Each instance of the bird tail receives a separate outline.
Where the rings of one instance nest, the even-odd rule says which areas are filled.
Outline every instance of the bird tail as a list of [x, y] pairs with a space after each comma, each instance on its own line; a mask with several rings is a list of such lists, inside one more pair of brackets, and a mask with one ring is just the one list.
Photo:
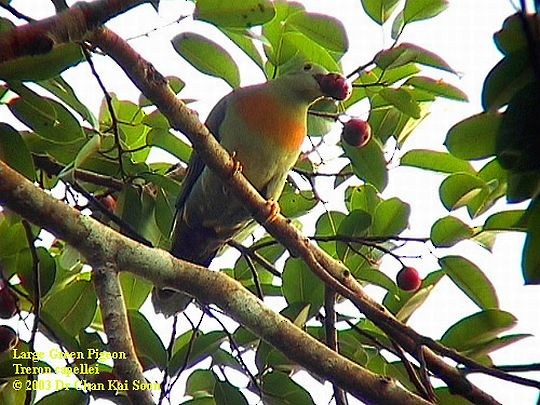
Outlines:
[[[179, 219], [175, 225], [172, 235], [172, 246], [170, 251], [173, 256], [206, 267], [208, 267], [215, 256], [226, 241], [211, 228], [198, 227], [197, 229], [192, 228], [185, 222]], [[184, 311], [191, 301], [192, 297], [184, 293], [169, 289], [161, 289], [154, 287], [152, 294], [152, 302], [157, 313], [161, 313], [168, 317]]]

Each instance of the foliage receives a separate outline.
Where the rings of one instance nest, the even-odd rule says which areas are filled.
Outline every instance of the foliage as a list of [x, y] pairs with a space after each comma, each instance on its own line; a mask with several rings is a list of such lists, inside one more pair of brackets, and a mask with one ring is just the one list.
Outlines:
[[[513, 315], [500, 309], [498, 299], [487, 273], [465, 257], [440, 254], [440, 268], [426, 275], [419, 290], [405, 293], [379, 267], [384, 255], [403, 261], [395, 250], [409, 240], [399, 235], [407, 228], [411, 207], [396, 197], [382, 198], [393, 166], [409, 166], [446, 174], [438, 192], [442, 203], [451, 212], [465, 207], [471, 219], [490, 213], [480, 228], [450, 215], [435, 221], [428, 239], [434, 248], [446, 248], [467, 240], [484, 246], [500, 231], [528, 232], [522, 261], [526, 283], [540, 282], [540, 180], [538, 123], [539, 76], [530, 62], [531, 45], [524, 36], [518, 15], [509, 18], [494, 39], [504, 56], [486, 78], [483, 95], [484, 112], [458, 123], [447, 133], [447, 152], [413, 149], [396, 159], [418, 124], [429, 114], [430, 106], [440, 98], [466, 102], [465, 93], [439, 77], [457, 73], [441, 57], [412, 43], [400, 42], [402, 32], [440, 14], [448, 5], [444, 0], [361, 0], [366, 13], [377, 25], [390, 25], [394, 45], [382, 50], [350, 75], [353, 91], [350, 99], [338, 105], [315, 104], [309, 126], [313, 144], [342, 121], [349, 109], [367, 103], [373, 139], [365, 148], [355, 148], [336, 140], [343, 166], [334, 174], [333, 195], [344, 200], [346, 210], [321, 213], [315, 185], [325, 166], [302, 154], [293, 172], [297, 183], [288, 184], [279, 202], [283, 213], [296, 221], [316, 223], [313, 239], [328, 253], [343, 262], [358, 281], [385, 289], [382, 305], [404, 322], [423, 304], [441, 279], [447, 276], [480, 311], [456, 322], [440, 337], [441, 342], [486, 364], [491, 364], [490, 352], [526, 336], [506, 333], [517, 322]], [[96, 113], [87, 108], [60, 73], [85, 59], [79, 46], [70, 43], [46, 55], [25, 57], [0, 65], [0, 112], [10, 111], [22, 125], [0, 124], [0, 158], [45, 189], [54, 190], [67, 203], [91, 210], [95, 218], [166, 250], [182, 173], [176, 165], [152, 160], [151, 150], [170, 152], [184, 167], [192, 150], [185, 138], [172, 132], [167, 119], [142, 96], [137, 103], [112, 95]], [[170, 373], [189, 372], [185, 394], [193, 398], [186, 403], [248, 403], [243, 392], [209, 367], [195, 371], [184, 371], [208, 358], [213, 366], [245, 372], [239, 352], [253, 350], [256, 369], [252, 377], [260, 383], [264, 403], [314, 403], [309, 391], [291, 379], [297, 365], [240, 326], [234, 332], [190, 330], [177, 336], [169, 354], [163, 343], [168, 337], [156, 334], [154, 321], [140, 311], [152, 288], [148, 282], [126, 273], [121, 282], [137, 353], [146, 371], [153, 368]], [[56, 239], [52, 246], [35, 248], [35, 239], [41, 230], [32, 226], [30, 236], [23, 219], [8, 211], [0, 212], [0, 262], [2, 274], [19, 296], [21, 311], [34, 312], [39, 305], [45, 336], [69, 351], [84, 351], [90, 348], [105, 349], [102, 320], [87, 264], [72, 247]], [[245, 2], [197, 0], [193, 17], [202, 26], [211, 24], [222, 33], [219, 40], [242, 51], [269, 80], [307, 59], [332, 71], [342, 71], [341, 61], [350, 46], [347, 31], [340, 21], [326, 15], [309, 12], [300, 3], [263, 0]], [[320, 340], [324, 335], [320, 314], [324, 303], [324, 286], [301, 260], [292, 257], [267, 234], [224, 271], [255, 293], [285, 298], [283, 314]], [[399, 379], [405, 386], [413, 389], [401, 362], [383, 355], [391, 345], [387, 337], [366, 318], [350, 319], [342, 315], [348, 326], [337, 333], [343, 355], [379, 374]], [[172, 41], [175, 51], [200, 72], [222, 79], [233, 88], [239, 86], [241, 66], [217, 40], [192, 32], [181, 32]], [[89, 399], [82, 391], [55, 391], [39, 403], [62, 399], [80, 403]], [[505, 195], [509, 202], [530, 201], [527, 210], [495, 211], [492, 206]], [[11, 351], [0, 355], [1, 378], [13, 380]], [[1, 403], [16, 403], [12, 384], [3, 385], [0, 392]], [[187, 77], [167, 77], [172, 89], [181, 95]], [[1, 18], [0, 31], [9, 31], [14, 25], [6, 18]], [[441, 403], [457, 403], [444, 389], [440, 396]], [[35, 290], [35, 268], [39, 273], [40, 292]], [[29, 347], [21, 338], [16, 348]], [[468, 160], [481, 160], [481, 166], [470, 164]], [[111, 219], [111, 212], [121, 221]]]

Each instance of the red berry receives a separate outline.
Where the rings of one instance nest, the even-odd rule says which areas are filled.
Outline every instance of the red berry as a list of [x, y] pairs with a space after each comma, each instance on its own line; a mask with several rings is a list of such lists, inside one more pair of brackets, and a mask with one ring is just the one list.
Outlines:
[[411, 267], [403, 267], [398, 273], [396, 279], [398, 287], [403, 290], [412, 292], [417, 290], [421, 286], [422, 280], [418, 272], [415, 268]]
[[16, 332], [10, 327], [5, 325], [0, 325], [0, 354], [7, 352], [17, 345], [18, 339]]
[[13, 317], [18, 311], [18, 299], [16, 295], [11, 291], [6, 283], [4, 279], [0, 279], [0, 318], [5, 319], [9, 319]]
[[109, 211], [114, 212], [116, 208], [117, 202], [117, 201], [113, 196], [109, 195], [106, 196], [100, 199], [100, 201]]
[[344, 100], [348, 98], [350, 94], [350, 87], [346, 80], [346, 78], [336, 73], [330, 73], [325, 75], [320, 75], [317, 77], [320, 87], [322, 91], [326, 96], [331, 97], [337, 100]]
[[354, 118], [345, 123], [342, 132], [342, 138], [345, 142], [351, 146], [359, 148], [363, 147], [370, 141], [371, 137], [371, 128], [368, 122], [358, 118]]

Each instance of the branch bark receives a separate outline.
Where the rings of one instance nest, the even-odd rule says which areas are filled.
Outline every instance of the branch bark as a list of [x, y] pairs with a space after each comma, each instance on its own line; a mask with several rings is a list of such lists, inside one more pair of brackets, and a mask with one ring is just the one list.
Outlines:
[[132, 8], [149, 1], [150, 0], [98, 0], [90, 2], [79, 2], [62, 12], [48, 18], [17, 27], [5, 33], [0, 36], [0, 63], [23, 56], [30, 55], [45, 54], [52, 50], [54, 46], [63, 43], [80, 41], [84, 39], [87, 34], [108, 20]]
[[223, 274], [175, 258], [165, 251], [147, 247], [121, 235], [112, 229], [68, 206], [38, 188], [0, 160], [0, 204], [7, 207], [35, 224], [44, 228], [72, 245], [82, 253], [90, 264], [109, 263], [122, 271], [129, 271], [161, 287], [168, 287], [187, 292], [206, 304], [215, 303], [235, 320], [281, 351], [288, 357], [310, 371], [339, 386], [361, 400], [370, 403], [430, 404], [416, 395], [403, 389], [393, 380], [377, 375], [336, 353], [303, 331], [287, 319], [272, 310], [235, 280]]
[[125, 354], [125, 359], [114, 360], [114, 368], [117, 375], [123, 380], [128, 380], [128, 388], [127, 393], [128, 397], [132, 403], [141, 404], [154, 404], [150, 390], [139, 390], [133, 389], [135, 380], [142, 386], [146, 382], [141, 365], [137, 360], [137, 356], [134, 348], [125, 307], [118, 278], [116, 263], [106, 262], [102, 264], [98, 264], [93, 267], [93, 281], [100, 304], [104, 328], [108, 339], [108, 347], [112, 352]]

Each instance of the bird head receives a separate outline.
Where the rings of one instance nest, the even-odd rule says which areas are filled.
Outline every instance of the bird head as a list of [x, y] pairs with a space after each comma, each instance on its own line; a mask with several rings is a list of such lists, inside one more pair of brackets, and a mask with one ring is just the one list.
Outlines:
[[284, 87], [288, 93], [310, 104], [322, 97], [329, 97], [338, 100], [344, 100], [350, 95], [350, 87], [347, 82], [345, 77], [337, 73], [330, 73], [324, 68], [316, 64], [310, 63], [304, 63], [300, 69], [292, 70], [275, 80], [275, 82]]

